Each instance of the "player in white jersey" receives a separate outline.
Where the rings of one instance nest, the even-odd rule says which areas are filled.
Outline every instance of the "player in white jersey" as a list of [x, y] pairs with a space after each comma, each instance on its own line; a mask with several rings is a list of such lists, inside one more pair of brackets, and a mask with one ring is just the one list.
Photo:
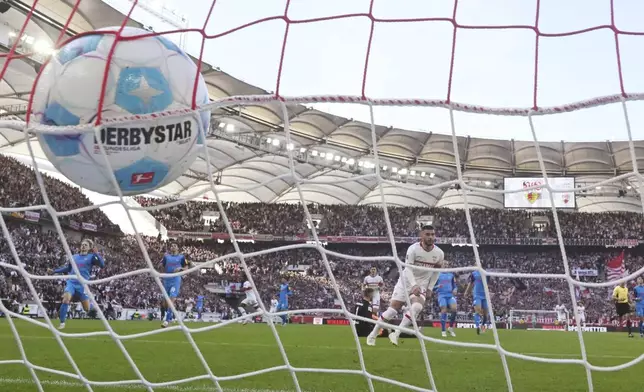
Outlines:
[[363, 285], [363, 290], [369, 288], [373, 290], [372, 305], [373, 313], [377, 315], [379, 313], [380, 301], [380, 291], [384, 284], [382, 277], [378, 274], [376, 266], [370, 269], [370, 274], [364, 278]]
[[577, 309], [579, 316], [580, 323], [582, 327], [585, 327], [586, 325], [585, 308], [581, 302], [579, 303], [578, 304]]
[[[393, 291], [388, 309], [383, 312], [378, 322], [367, 338], [367, 345], [374, 346], [379, 332], [383, 326], [381, 322], [388, 322], [395, 317], [406, 303], [406, 291], [409, 295], [411, 306], [405, 313], [399, 327], [409, 327], [412, 323], [412, 317], [417, 318], [423, 309], [426, 299], [426, 294], [431, 292], [438, 279], [439, 271], [431, 271], [415, 268], [417, 266], [432, 268], [442, 268], [444, 264], [444, 252], [435, 245], [435, 231], [433, 226], [427, 225], [421, 228], [419, 242], [414, 243], [408, 248], [405, 261], [406, 265]], [[391, 343], [397, 345], [400, 331], [398, 330], [388, 335]]]
[[557, 320], [559, 324], [564, 324], [562, 325], [567, 326], [568, 322], [567, 312], [566, 308], [564, 304], [559, 304], [555, 306], [555, 311], [557, 316]]
[[270, 308], [270, 312], [272, 313], [277, 311], [278, 301], [276, 296], [273, 296], [271, 299]]
[[[240, 306], [237, 308], [240, 312], [242, 317], [247, 315], [246, 308], [251, 307], [255, 312], [259, 307], [252, 285], [249, 281], [245, 281], [243, 285], [242, 289], [245, 294], [246, 298], [242, 300]], [[242, 323], [244, 325], [248, 323], [248, 319], [244, 319]]]

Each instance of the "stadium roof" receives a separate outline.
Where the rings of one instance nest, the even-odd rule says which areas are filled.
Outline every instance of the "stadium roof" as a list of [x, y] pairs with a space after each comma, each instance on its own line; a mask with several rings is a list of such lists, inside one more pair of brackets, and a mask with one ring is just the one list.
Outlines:
[[[219, 108], [213, 112], [214, 131], [208, 139], [209, 161], [218, 177], [217, 189], [228, 191], [221, 196], [226, 200], [274, 202], [292, 202], [300, 200], [294, 180], [289, 176], [288, 150], [296, 157], [295, 170], [298, 176], [312, 182], [301, 185], [301, 190], [308, 201], [323, 203], [380, 204], [381, 196], [375, 180], [363, 176], [373, 172], [373, 147], [370, 124], [336, 116], [307, 106], [287, 104], [292, 144], [285, 143], [280, 104], [270, 103], [241, 107]], [[389, 181], [383, 184], [386, 201], [393, 205], [420, 205], [459, 208], [463, 206], [461, 192], [453, 187], [425, 189], [429, 186], [456, 179], [456, 161], [451, 135], [414, 131], [376, 125], [375, 130], [382, 175]], [[593, 189], [596, 183], [633, 170], [628, 142], [540, 142], [540, 150], [550, 176], [575, 176], [578, 186], [593, 186], [591, 190], [576, 199], [580, 211], [641, 211], [637, 181], [628, 179]], [[503, 177], [540, 175], [540, 169], [533, 141], [500, 140], [458, 137], [458, 150], [465, 179], [475, 186], [501, 190]], [[13, 60], [4, 79], [0, 84], [0, 119], [24, 115], [31, 86], [36, 76], [39, 62], [33, 59]], [[67, 0], [39, 0], [35, 17], [25, 33], [37, 41], [55, 42], [74, 2]], [[73, 33], [122, 24], [123, 15], [101, 1], [81, 1], [79, 11], [69, 24]], [[210, 65], [204, 65], [203, 72], [212, 100], [233, 95], [256, 95], [270, 93], [235, 78]], [[190, 195], [207, 189], [207, 159], [203, 154], [189, 171], [176, 181], [155, 193], [161, 195]], [[19, 156], [29, 155], [22, 131], [0, 129], [0, 152]], [[25, 19], [25, 11], [33, 4], [33, 0], [12, 0], [13, 7], [0, 17], [10, 31], [20, 28]], [[503, 196], [498, 193], [472, 192], [468, 198], [471, 207], [503, 208]], [[634, 145], [640, 168], [644, 163], [644, 141], [636, 141]], [[7, 52], [8, 36], [0, 36], [0, 47]], [[35, 156], [45, 159], [42, 151], [35, 142]]]

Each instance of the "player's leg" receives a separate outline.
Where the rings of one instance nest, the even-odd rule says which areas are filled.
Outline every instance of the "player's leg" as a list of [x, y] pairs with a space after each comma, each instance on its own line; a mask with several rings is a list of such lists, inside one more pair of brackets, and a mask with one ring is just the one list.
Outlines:
[[396, 284], [390, 302], [389, 307], [383, 312], [381, 314], [372, 331], [368, 336], [366, 341], [367, 345], [374, 346], [376, 341], [376, 338], [383, 327], [383, 323], [389, 322], [391, 320], [397, 315], [405, 303], [405, 297], [403, 288], [401, 284]]
[[63, 294], [59, 314], [59, 318], [60, 322], [59, 329], [65, 328], [65, 324], [67, 317], [69, 309], [71, 299], [74, 294], [76, 290], [75, 286], [68, 280]]
[[372, 302], [372, 310], [374, 315], [379, 316], [380, 312], [380, 295], [378, 291], [375, 291], [373, 295]]
[[437, 299], [439, 304], [440, 309], [440, 313], [441, 335], [444, 337], [448, 336], [447, 335], [446, 328], [447, 318], [448, 302], [448, 298], [444, 297], [441, 297]]
[[480, 305], [481, 313], [481, 323], [482, 327], [481, 332], [485, 332], [488, 326], [489, 321], [490, 323], [489, 316], [489, 312], [488, 308], [487, 299], [483, 298], [482, 300], [481, 298], [481, 307]]
[[448, 302], [449, 308], [449, 323], [448, 333], [453, 337], [457, 336], [456, 335], [454, 331], [455, 323], [457, 312], [457, 303], [455, 298], [451, 297]]
[[[630, 314], [630, 308], [628, 313], [625, 314], [626, 320], [626, 324], [628, 333], [628, 337], [633, 337], [632, 330], [632, 326]], [[627, 305], [628, 307], [628, 304]]]
[[[277, 311], [284, 311], [288, 310], [288, 304], [283, 303], [279, 302], [277, 306]], [[281, 326], [286, 326], [288, 323], [288, 316], [285, 314], [279, 315], [282, 322]]]
[[474, 314], [473, 318], [474, 318], [475, 327], [478, 335], [481, 331], [481, 315], [483, 312], [481, 305], [482, 301], [481, 298], [474, 298], [473, 302]]
[[249, 304], [249, 298], [245, 298], [244, 301], [243, 299], [237, 309], [240, 313], [242, 317], [246, 315], [247, 314], [246, 309], [246, 308]]
[[639, 327], [640, 337], [643, 338], [644, 338], [644, 308], [642, 308], [637, 311], [637, 315], [639, 316]]
[[[426, 300], [424, 294], [418, 295], [420, 296], [412, 295], [411, 294], [410, 299], [411, 305], [410, 310], [404, 313], [403, 318], [399, 326], [399, 327], [404, 328], [409, 328], [413, 323], [413, 319], [417, 319], [424, 307], [425, 301]], [[393, 345], [398, 345], [398, 339], [401, 333], [401, 330], [397, 330], [389, 335], [389, 339]]]
[[166, 309], [165, 318], [162, 324], [163, 328], [167, 327], [172, 320], [174, 315], [170, 304], [171, 303], [174, 306], [176, 302], [176, 298], [178, 297], [180, 288], [180, 284], [181, 280], [175, 277], [176, 278], [166, 278], [164, 281], [164, 287], [168, 296], [170, 299], [170, 303], [168, 303]]

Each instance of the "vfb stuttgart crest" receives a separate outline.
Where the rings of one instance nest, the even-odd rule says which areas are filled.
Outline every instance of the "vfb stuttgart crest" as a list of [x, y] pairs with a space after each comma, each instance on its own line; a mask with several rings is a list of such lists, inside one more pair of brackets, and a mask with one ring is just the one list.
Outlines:
[[527, 200], [530, 204], [534, 204], [541, 196], [542, 189], [540, 186], [544, 184], [542, 180], [525, 180], [522, 184], [524, 189], [530, 188], [535, 186], [539, 186], [538, 188], [528, 190], [524, 193]]
[[562, 199], [563, 203], [567, 205], [569, 203], [570, 199], [570, 195], [569, 193], [565, 193], [563, 194], [562, 195]]

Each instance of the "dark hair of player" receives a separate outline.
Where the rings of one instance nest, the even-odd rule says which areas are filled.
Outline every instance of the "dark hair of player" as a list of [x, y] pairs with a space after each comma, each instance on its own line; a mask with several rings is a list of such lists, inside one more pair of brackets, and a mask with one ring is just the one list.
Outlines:
[[431, 225], [424, 225], [421, 227], [421, 231], [430, 230], [435, 230], [433, 226]]

